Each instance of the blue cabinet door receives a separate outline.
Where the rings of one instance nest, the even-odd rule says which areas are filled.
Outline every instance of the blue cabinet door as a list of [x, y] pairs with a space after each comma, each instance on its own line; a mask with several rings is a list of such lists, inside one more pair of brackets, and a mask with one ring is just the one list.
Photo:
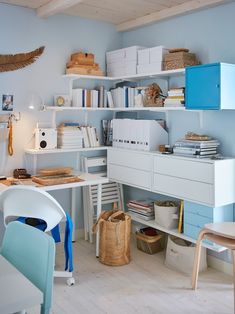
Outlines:
[[195, 66], [186, 68], [186, 109], [220, 109], [220, 64], [218, 63], [216, 64], [212, 64], [199, 66]]

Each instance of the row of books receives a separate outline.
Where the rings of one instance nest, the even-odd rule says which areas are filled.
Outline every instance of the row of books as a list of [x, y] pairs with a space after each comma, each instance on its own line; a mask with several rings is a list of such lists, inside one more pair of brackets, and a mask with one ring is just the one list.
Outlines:
[[100, 143], [98, 135], [95, 127], [89, 126], [80, 126], [76, 125], [72, 126], [61, 125], [57, 128], [58, 140], [58, 148], [67, 149], [75, 149], [82, 148], [99, 147]]
[[72, 94], [72, 107], [97, 108], [115, 108], [113, 107], [121, 108], [136, 107], [135, 98], [139, 93], [143, 93], [143, 88], [139, 88], [131, 87], [127, 86], [114, 88], [109, 91], [105, 89], [102, 85], [98, 90], [96, 89], [91, 90], [87, 89], [80, 89], [82, 88], [73, 89]]
[[164, 106], [167, 107], [183, 107], [185, 104], [185, 88], [183, 87], [179, 88], [172, 88], [168, 91], [168, 95], [166, 99], [164, 101]]
[[132, 215], [136, 217], [140, 218], [147, 221], [150, 220], [154, 220], [154, 201], [149, 199], [145, 199], [147, 200], [130, 200], [127, 204], [128, 212]]
[[220, 143], [219, 141], [214, 139], [205, 141], [188, 140], [184, 139], [185, 140], [180, 140], [176, 142], [173, 148], [173, 153], [179, 155], [189, 157], [203, 158], [207, 158], [214, 157], [218, 155], [218, 151], [217, 150]]
[[102, 85], [99, 89], [93, 89], [93, 90], [77, 88], [78, 89], [73, 89], [72, 94], [72, 106], [75, 107], [79, 107], [90, 108], [88, 107], [97, 108], [103, 108], [108, 107], [107, 98], [107, 89], [106, 91]]

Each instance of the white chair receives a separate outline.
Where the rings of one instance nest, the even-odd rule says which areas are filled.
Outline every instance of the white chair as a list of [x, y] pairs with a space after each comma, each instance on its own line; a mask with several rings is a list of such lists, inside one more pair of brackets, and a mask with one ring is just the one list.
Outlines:
[[[3, 211], [4, 217], [4, 222], [6, 226], [12, 221], [14, 221], [20, 217], [36, 218], [43, 220], [46, 224], [46, 229], [43, 231], [47, 232], [50, 231], [61, 222], [66, 220], [66, 214], [63, 209], [57, 201], [48, 193], [36, 187], [28, 186], [20, 185], [22, 186], [14, 186], [10, 187], [3, 191], [0, 195], [0, 207]], [[54, 277], [64, 277], [69, 279], [67, 281], [68, 285], [73, 285], [75, 282], [71, 271], [54, 271]]]
[[[83, 190], [84, 222], [85, 240], [89, 240], [91, 244], [93, 241], [93, 235], [92, 228], [95, 218], [96, 220], [96, 215], [95, 211], [97, 204], [97, 185], [89, 187], [84, 187]], [[113, 206], [117, 205], [119, 209], [123, 210], [123, 192], [122, 185], [115, 182], [110, 182], [108, 183], [102, 184], [102, 199], [101, 201], [102, 205], [112, 204]], [[103, 157], [83, 157], [82, 162], [82, 167], [84, 172], [94, 173], [101, 176], [107, 176], [106, 168], [107, 164], [107, 158], [102, 156]]]

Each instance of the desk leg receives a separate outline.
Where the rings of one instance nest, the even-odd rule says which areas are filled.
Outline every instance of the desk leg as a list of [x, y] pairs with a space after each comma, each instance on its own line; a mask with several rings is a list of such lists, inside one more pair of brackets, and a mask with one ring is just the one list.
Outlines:
[[[102, 184], [98, 184], [97, 187], [97, 219], [98, 219], [101, 213], [101, 205], [102, 189]], [[96, 257], [99, 257], [99, 226], [98, 229], [96, 237]]]
[[74, 243], [76, 239], [75, 237], [76, 225], [75, 227], [76, 221], [76, 188], [72, 188], [71, 194], [72, 192], [71, 205], [71, 217], [73, 225], [73, 231], [72, 240]]

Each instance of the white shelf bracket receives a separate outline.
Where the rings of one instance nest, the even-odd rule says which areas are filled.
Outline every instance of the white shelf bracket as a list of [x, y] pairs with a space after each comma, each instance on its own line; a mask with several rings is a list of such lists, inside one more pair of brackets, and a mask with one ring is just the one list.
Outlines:
[[88, 111], [85, 111], [84, 122], [86, 127], [88, 124]]
[[72, 102], [72, 97], [73, 83], [73, 79], [70, 79], [69, 82], [69, 93], [70, 99]]
[[169, 111], [167, 111], [165, 112], [165, 116], [166, 124], [167, 128], [169, 128]]
[[56, 128], [56, 113], [57, 111], [56, 110], [52, 110], [52, 128]]
[[204, 120], [203, 117], [204, 113], [202, 110], [198, 111], [199, 119], [199, 125], [201, 130], [203, 127], [204, 122], [203, 124]]

